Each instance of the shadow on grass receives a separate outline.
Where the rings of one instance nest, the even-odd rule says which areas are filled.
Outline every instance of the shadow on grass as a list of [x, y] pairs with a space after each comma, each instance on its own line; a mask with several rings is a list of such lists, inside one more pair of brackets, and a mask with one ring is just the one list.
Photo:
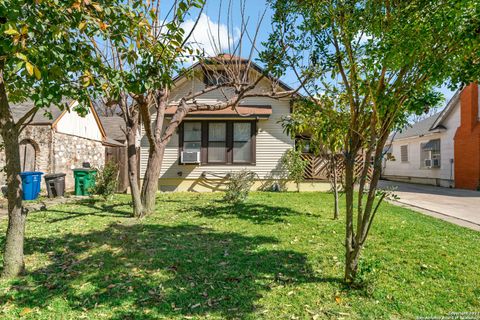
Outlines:
[[127, 206], [128, 209], [121, 210], [118, 208], [126, 207], [126, 203], [109, 203], [97, 198], [89, 198], [80, 200], [73, 204], [95, 211], [87, 212], [73, 212], [70, 210], [60, 210], [55, 208], [49, 208], [48, 212], [63, 213], [68, 215], [58, 218], [50, 219], [49, 222], [52, 223], [74, 219], [79, 218], [90, 216], [117, 217], [132, 217], [132, 210], [131, 206]]
[[63, 299], [69, 308], [83, 313], [98, 307], [106, 309], [110, 319], [154, 319], [159, 317], [190, 316], [219, 316], [223, 318], [238, 318], [253, 313], [258, 299], [271, 288], [279, 285], [315, 282], [339, 282], [339, 279], [324, 279], [316, 277], [310, 267], [304, 254], [287, 250], [268, 250], [262, 246], [278, 242], [275, 238], [261, 236], [249, 237], [236, 233], [223, 233], [193, 225], [166, 226], [143, 224], [122, 225], [112, 224], [104, 230], [82, 235], [74, 234], [57, 237], [31, 238], [27, 240], [26, 254], [39, 253], [47, 255], [51, 261], [48, 266], [33, 271], [26, 277], [15, 281], [9, 291], [0, 295], [0, 305], [11, 300], [19, 308], [44, 308], [54, 299]]
[[301, 215], [304, 214], [291, 208], [285, 207], [275, 206], [257, 203], [252, 203], [248, 202], [235, 204], [230, 204], [220, 200], [215, 200], [213, 206], [199, 206], [193, 205], [187, 209], [198, 213], [200, 216], [210, 218], [233, 218], [251, 221], [251, 222], [259, 224], [278, 223], [285, 222], [285, 217], [296, 215]]

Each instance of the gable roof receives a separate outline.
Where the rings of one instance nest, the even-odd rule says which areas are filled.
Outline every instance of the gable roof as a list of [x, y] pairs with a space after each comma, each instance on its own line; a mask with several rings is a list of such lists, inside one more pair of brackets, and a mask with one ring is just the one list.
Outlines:
[[398, 131], [395, 135], [391, 135], [393, 139], [402, 139], [406, 138], [422, 136], [431, 133], [436, 130], [441, 130], [446, 128], [443, 124], [444, 122], [457, 105], [460, 97], [461, 90], [458, 90], [443, 109], [442, 111], [438, 112], [431, 116], [412, 125], [408, 126], [402, 130]]
[[[69, 112], [68, 108], [74, 107], [78, 102], [75, 100], [71, 100], [65, 103], [69, 106], [62, 111], [58, 106], [52, 105], [47, 108], [43, 108], [38, 110], [30, 121], [27, 121], [28, 125], [49, 125], [54, 129], [65, 113]], [[105, 129], [95, 109], [91, 103], [89, 108], [93, 115], [96, 123], [101, 133], [102, 139], [102, 143], [106, 146], [123, 146], [123, 144], [107, 136]], [[11, 106], [12, 114], [15, 122], [19, 121], [24, 116], [33, 108], [35, 107], [33, 101], [26, 101]]]
[[[52, 105], [48, 108], [43, 109], [39, 109], [33, 117], [33, 119], [28, 123], [31, 125], [51, 125], [62, 115], [63, 111], [57, 106]], [[12, 112], [13, 116], [15, 122], [19, 121], [22, 117], [26, 115], [29, 111], [35, 107], [33, 101], [25, 101], [25, 102], [14, 104], [11, 107]]]
[[[228, 64], [229, 63], [244, 64], [251, 63], [251, 68], [257, 72], [262, 74], [265, 70], [252, 60], [251, 61], [245, 58], [233, 55], [227, 54], [221, 54], [210, 58], [211, 64], [220, 63]], [[271, 81], [275, 80], [283, 90], [288, 91], [294, 91], [294, 89], [281, 80], [270, 76], [266, 76], [266, 79], [269, 79]], [[174, 77], [173, 82], [175, 83], [187, 77], [184, 73]], [[191, 66], [186, 70], [192, 70], [200, 66], [201, 66], [201, 62], [197, 61]], [[294, 95], [300, 95], [298, 92]]]
[[432, 125], [432, 129], [435, 129], [441, 126], [443, 122], [449, 115], [455, 107], [457, 104], [460, 98], [461, 92], [461, 90], [457, 90], [453, 97], [449, 101], [446, 106], [440, 113], [436, 120]]
[[407, 127], [400, 131], [398, 131], [394, 137], [394, 139], [402, 139], [406, 138], [419, 136], [423, 135], [428, 134], [432, 127], [432, 126], [435, 122], [441, 113], [442, 112], [439, 112], [431, 116], [412, 125]]
[[126, 127], [125, 122], [123, 118], [119, 116], [112, 116], [108, 117], [103, 115], [100, 119], [105, 130], [107, 137], [114, 140], [119, 141], [124, 141], [126, 140], [125, 133], [125, 129]]

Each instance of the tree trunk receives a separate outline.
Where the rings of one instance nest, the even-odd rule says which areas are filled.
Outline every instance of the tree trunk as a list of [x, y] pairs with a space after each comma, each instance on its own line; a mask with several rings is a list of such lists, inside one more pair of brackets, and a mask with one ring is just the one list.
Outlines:
[[166, 145], [162, 143], [158, 143], [158, 144], [154, 146], [150, 146], [149, 150], [149, 154], [147, 166], [148, 170], [145, 172], [144, 179], [142, 187], [142, 202], [146, 214], [150, 214], [155, 211], [156, 195], [158, 188], [158, 183], [164, 155]]
[[346, 251], [345, 272], [345, 282], [348, 284], [352, 284], [355, 280], [357, 273], [358, 269], [358, 265], [360, 253], [360, 248], [355, 248], [355, 249]]
[[0, 70], [0, 131], [3, 139], [6, 159], [6, 165], [5, 167], [7, 179], [8, 219], [8, 225], [3, 259], [4, 263], [2, 277], [9, 278], [17, 276], [24, 271], [24, 236], [27, 211], [22, 208], [22, 189], [21, 178], [19, 174], [21, 170], [18, 139], [19, 131], [15, 123], [9, 107], [3, 76], [3, 70]]
[[333, 180], [333, 184], [334, 202], [334, 220], [340, 219], [339, 218], [339, 205], [338, 190], [337, 171], [336, 160], [334, 155], [332, 159]]
[[139, 123], [139, 115], [135, 110], [131, 110], [130, 118], [127, 119], [126, 124], [127, 149], [128, 169], [128, 178], [131, 192], [133, 207], [133, 213], [136, 218], [141, 218], [145, 215], [144, 210], [141, 199], [140, 189], [138, 183], [138, 172], [137, 153], [136, 142], [137, 134]]
[[346, 283], [351, 284], [354, 280], [356, 275], [358, 264], [358, 257], [359, 251], [355, 255], [356, 248], [353, 222], [354, 216], [354, 210], [353, 206], [354, 198], [354, 176], [355, 154], [349, 153], [345, 159], [345, 187], [346, 209], [346, 229], [345, 246], [346, 250], [345, 263], [345, 274], [344, 278]]

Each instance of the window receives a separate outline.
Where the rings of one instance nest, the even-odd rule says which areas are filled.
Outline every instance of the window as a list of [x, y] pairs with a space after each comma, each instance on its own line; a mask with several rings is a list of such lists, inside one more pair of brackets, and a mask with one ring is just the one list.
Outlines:
[[440, 139], [434, 139], [436, 140], [431, 140], [425, 143], [422, 143], [420, 148], [421, 158], [420, 168], [441, 168], [441, 158]]
[[256, 121], [185, 121], [180, 128], [179, 134], [180, 142], [179, 140], [180, 151], [196, 151], [200, 152], [201, 164], [255, 164], [255, 143]]
[[401, 162], [408, 162], [408, 145], [402, 145], [400, 148], [401, 158]]
[[183, 150], [189, 152], [197, 152], [201, 151], [201, 122], [185, 122], [184, 127], [184, 134], [183, 132], [184, 137]]
[[310, 153], [310, 138], [302, 136], [296, 136], [295, 139], [295, 146], [296, 150], [300, 151], [303, 153]]
[[226, 122], [212, 122], [208, 124], [208, 163], [226, 163], [227, 156], [226, 141], [227, 137], [226, 136]]
[[247, 163], [251, 162], [252, 155], [251, 140], [252, 131], [251, 128], [251, 122], [235, 122], [233, 125], [233, 163]]

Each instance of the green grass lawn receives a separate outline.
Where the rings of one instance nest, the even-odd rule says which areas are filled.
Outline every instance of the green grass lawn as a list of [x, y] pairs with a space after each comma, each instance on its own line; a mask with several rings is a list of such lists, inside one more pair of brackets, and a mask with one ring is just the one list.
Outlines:
[[[453, 312], [480, 312], [480, 233], [463, 228], [388, 204], [382, 205], [364, 251], [361, 276], [364, 285], [356, 289], [347, 289], [342, 282], [344, 220], [332, 221], [332, 195], [319, 193], [253, 193], [245, 204], [233, 208], [221, 201], [222, 194], [177, 193], [173, 194], [159, 194], [157, 213], [140, 222], [130, 218], [129, 196], [119, 196], [109, 203], [89, 198], [81, 203], [58, 206], [46, 212], [33, 213], [28, 217], [26, 247], [27, 275], [16, 280], [0, 282], [0, 318], [65, 319], [204, 319], [413, 319], [418, 316], [444, 315]], [[4, 218], [0, 227], [2, 247], [7, 222]]]

